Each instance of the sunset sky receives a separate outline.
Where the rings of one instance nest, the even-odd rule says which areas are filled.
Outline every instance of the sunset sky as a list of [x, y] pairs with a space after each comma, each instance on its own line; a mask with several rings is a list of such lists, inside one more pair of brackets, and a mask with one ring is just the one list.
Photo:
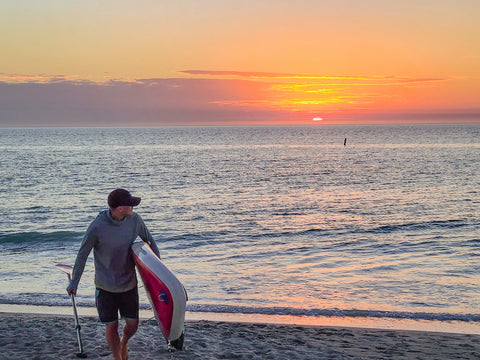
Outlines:
[[240, 1], [234, 0], [176, 1], [164, 0], [69, 1], [61, 0], [0, 0], [0, 127], [23, 126], [112, 126], [277, 124], [427, 122], [480, 122], [480, 0], [338, 0], [334, 1], [312, 0], [285, 1], [281, 0]]

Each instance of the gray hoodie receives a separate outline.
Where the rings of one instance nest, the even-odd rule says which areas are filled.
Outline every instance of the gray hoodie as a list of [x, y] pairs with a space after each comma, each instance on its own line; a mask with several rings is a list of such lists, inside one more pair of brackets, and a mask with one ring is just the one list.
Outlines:
[[155, 254], [160, 257], [158, 248], [140, 215], [134, 212], [120, 221], [113, 219], [108, 209], [99, 213], [97, 217], [90, 225], [84, 237], [77, 255], [72, 278], [69, 287], [76, 290], [81, 277], [88, 257], [93, 247], [94, 250], [95, 278], [95, 283], [96, 287], [113, 293], [124, 292], [132, 289], [137, 285], [137, 281], [134, 262], [130, 247], [137, 237], [139, 237], [150, 245]]

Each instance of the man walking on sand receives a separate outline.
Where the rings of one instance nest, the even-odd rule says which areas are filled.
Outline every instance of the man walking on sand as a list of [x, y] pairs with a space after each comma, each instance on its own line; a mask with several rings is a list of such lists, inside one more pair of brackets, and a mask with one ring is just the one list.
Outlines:
[[[149, 231], [140, 216], [133, 211], [133, 207], [139, 205], [141, 198], [132, 196], [126, 189], [116, 189], [109, 194], [108, 201], [109, 209], [102, 211], [89, 226], [79, 249], [73, 271], [72, 279], [67, 289], [69, 295], [76, 295], [78, 284], [82, 275], [89, 254], [93, 247], [94, 253], [96, 295], [96, 305], [100, 321], [106, 325], [105, 333], [107, 342], [115, 360], [128, 360], [128, 351], [127, 342], [137, 331], [139, 320], [139, 304], [137, 282], [134, 260], [130, 248], [132, 244], [138, 236], [150, 245], [155, 254], [159, 255], [159, 250]], [[126, 320], [121, 339], [118, 332], [118, 312]]]

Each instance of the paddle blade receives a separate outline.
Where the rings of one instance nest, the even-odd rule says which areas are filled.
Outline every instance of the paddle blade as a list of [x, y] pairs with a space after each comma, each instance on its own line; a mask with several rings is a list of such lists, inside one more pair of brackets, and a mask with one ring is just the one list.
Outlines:
[[56, 266], [58, 269], [71, 276], [73, 271], [73, 267], [69, 265], [61, 264], [57, 264]]

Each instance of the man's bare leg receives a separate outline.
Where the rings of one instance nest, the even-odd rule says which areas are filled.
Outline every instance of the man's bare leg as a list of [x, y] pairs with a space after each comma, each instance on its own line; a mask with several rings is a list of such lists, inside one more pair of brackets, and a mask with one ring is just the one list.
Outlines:
[[105, 331], [107, 344], [108, 344], [113, 356], [115, 360], [124, 360], [122, 359], [121, 348], [121, 343], [120, 338], [118, 332], [118, 320], [117, 322], [106, 324], [106, 328]]
[[138, 328], [139, 320], [137, 319], [125, 319], [126, 322], [123, 331], [123, 338], [122, 336], [120, 347], [122, 356], [122, 360], [127, 360], [128, 358], [128, 348], [127, 344], [129, 339], [135, 334]]

